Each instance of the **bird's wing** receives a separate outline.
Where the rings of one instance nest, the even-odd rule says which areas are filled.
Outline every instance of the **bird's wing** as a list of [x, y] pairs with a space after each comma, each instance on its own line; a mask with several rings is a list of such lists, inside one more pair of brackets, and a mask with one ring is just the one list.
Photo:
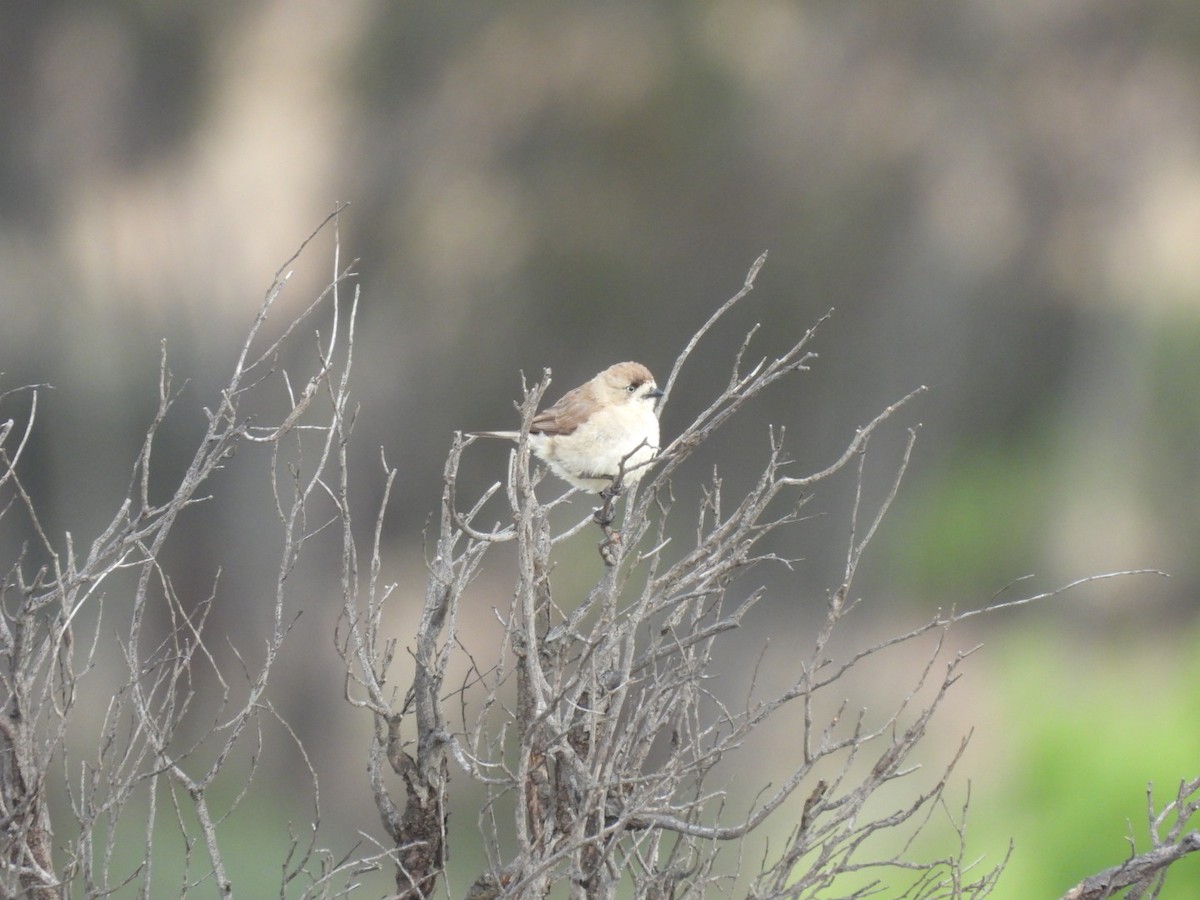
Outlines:
[[589, 417], [596, 403], [590, 389], [590, 384], [585, 384], [568, 392], [551, 406], [536, 414], [531, 423], [530, 431], [550, 435], [570, 435]]

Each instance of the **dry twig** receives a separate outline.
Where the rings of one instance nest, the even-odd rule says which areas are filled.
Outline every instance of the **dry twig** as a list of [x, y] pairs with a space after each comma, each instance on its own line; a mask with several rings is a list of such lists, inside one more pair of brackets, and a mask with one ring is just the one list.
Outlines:
[[[916, 440], [911, 428], [880, 502], [867, 504], [865, 459], [871, 442], [923, 388], [901, 399], [852, 434], [843, 452], [813, 474], [794, 474], [781, 428], [765, 435], [762, 470], [749, 489], [732, 498], [714, 473], [687, 528], [681, 524], [673, 484], [686, 460], [769, 386], [808, 371], [819, 321], [779, 356], [744, 365], [756, 328], [729, 361], [729, 380], [624, 497], [620, 541], [610, 539], [590, 590], [577, 597], [556, 594], [551, 578], [557, 549], [593, 523], [590, 515], [559, 529], [540, 498], [527, 440], [519, 440], [505, 480], [463, 504], [457, 474], [470, 440], [455, 436], [445, 464], [440, 509], [427, 546], [427, 576], [418, 631], [406, 645], [386, 631], [385, 614], [396, 588], [384, 580], [383, 524], [396, 472], [383, 458], [384, 486], [365, 553], [350, 509], [351, 368], [358, 297], [340, 297], [351, 271], [336, 257], [330, 286], [270, 338], [263, 328], [288, 282], [288, 262], [266, 294], [225, 387], [206, 411], [206, 430], [178, 483], [164, 495], [154, 488], [156, 438], [179, 395], [162, 350], [157, 409], [133, 468], [127, 498], [86, 552], [47, 533], [19, 471], [38, 410], [36, 386], [24, 421], [0, 422], [0, 516], [20, 517], [29, 540], [0, 581], [0, 675], [8, 709], [0, 721], [0, 897], [97, 897], [128, 889], [144, 896], [234, 893], [221, 823], [245, 799], [269, 734], [283, 734], [312, 780], [313, 821], [293, 834], [280, 870], [280, 896], [343, 897], [359, 892], [364, 874], [387, 868], [398, 896], [544, 897], [558, 885], [572, 898], [685, 898], [744, 890], [752, 897], [856, 897], [885, 890], [912, 899], [984, 897], [993, 887], [1005, 861], [984, 867], [965, 858], [966, 804], [952, 814], [946, 788], [967, 741], [953, 747], [937, 772], [923, 773], [914, 756], [969, 654], [942, 650], [954, 624], [985, 611], [1044, 601], [1087, 581], [965, 612], [940, 612], [906, 632], [846, 652], [835, 640], [860, 602], [853, 592], [860, 563], [897, 493]], [[345, 668], [344, 698], [374, 724], [365, 766], [386, 841], [338, 856], [319, 846], [320, 804], [316, 774], [298, 738], [270, 703], [269, 685], [295, 617], [289, 590], [303, 552], [322, 533], [340, 540], [342, 605], [334, 640]], [[183, 597], [162, 560], [165, 541], [242, 444], [268, 450], [280, 552], [265, 647], [225, 649], [208, 634], [219, 585], [203, 598]], [[853, 481], [853, 501], [840, 577], [816, 603], [822, 614], [781, 679], [764, 652], [736, 700], [715, 676], [719, 649], [768, 594], [759, 572], [795, 565], [777, 549], [792, 541], [815, 492], [840, 475]], [[1154, 848], [1079, 885], [1068, 897], [1082, 900], [1125, 888], [1155, 896], [1167, 866], [1200, 843], [1185, 827], [1197, 809], [1195, 782], [1151, 818]], [[512, 602], [495, 612], [503, 635], [486, 656], [467, 652], [458, 615], [482, 569], [501, 547], [516, 556]], [[476, 783], [488, 798], [476, 812], [488, 865], [466, 888], [446, 882], [451, 775]], [[850, 677], [894, 648], [924, 639], [929, 650], [899, 699], [887, 710], [856, 709], [843, 696]], [[754, 770], [753, 744], [775, 722], [789, 725], [787, 771], [776, 783], [735, 790]], [[755, 262], [739, 292], [715, 312], [682, 349], [665, 385], [666, 399], [695, 349], [752, 290], [765, 256]], [[310, 374], [295, 383], [278, 366], [283, 353], [319, 313], [329, 326], [316, 334]], [[118, 634], [122, 678], [102, 705], [88, 695], [104, 642]], [[943, 815], [958, 843], [943, 858], [917, 859], [913, 840]], [[183, 881], [164, 889], [155, 848], [167, 829], [182, 837]], [[269, 424], [254, 424], [245, 412], [250, 400], [272, 390], [286, 402]], [[789, 836], [752, 863], [748, 841], [771, 821]], [[117, 841], [133, 826], [145, 837], [140, 861], [120, 865]], [[545, 373], [522, 397], [524, 434], [550, 382]], [[65, 815], [50, 821], [50, 782], [61, 785]], [[482, 525], [500, 499], [507, 503], [508, 525]], [[103, 713], [91, 723], [77, 715], [84, 697]], [[455, 665], [468, 672], [457, 686], [447, 682]]]

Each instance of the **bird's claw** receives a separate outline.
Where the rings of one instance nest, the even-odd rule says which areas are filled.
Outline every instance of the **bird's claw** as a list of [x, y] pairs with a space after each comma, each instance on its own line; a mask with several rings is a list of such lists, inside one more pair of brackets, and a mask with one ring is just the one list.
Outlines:
[[609, 527], [615, 519], [615, 514], [614, 510], [616, 499], [622, 494], [624, 489], [619, 476], [611, 484], [600, 491], [599, 495], [602, 500], [602, 506], [595, 511], [593, 520], [607, 532]]

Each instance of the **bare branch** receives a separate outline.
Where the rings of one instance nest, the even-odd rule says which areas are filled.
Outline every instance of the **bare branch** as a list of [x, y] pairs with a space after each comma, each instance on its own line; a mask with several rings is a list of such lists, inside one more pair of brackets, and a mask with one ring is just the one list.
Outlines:
[[[281, 301], [286, 275], [278, 276], [258, 310], [227, 383], [205, 416], [206, 429], [181, 477], [162, 499], [152, 496], [155, 440], [178, 398], [163, 345], [160, 352], [158, 405], [135, 461], [127, 497], [82, 558], [70, 534], [58, 541], [45, 530], [17, 469], [36, 413], [36, 392], [24, 436], [11, 453], [0, 439], [0, 486], [13, 494], [2, 514], [21, 514], [47, 564], [27, 574], [25, 552], [12, 564], [0, 585], [0, 671], [8, 708], [0, 727], [0, 896], [55, 898], [74, 895], [101, 896], [136, 886], [140, 896], [166, 896], [155, 872], [153, 846], [171, 826], [183, 839], [185, 878], [175, 889], [183, 896], [200, 884], [224, 897], [234, 892], [221, 826], [249, 795], [269, 724], [296, 738], [265, 698], [272, 673], [296, 614], [290, 610], [291, 575], [309, 533], [306, 524], [317, 503], [327, 501], [322, 472], [345, 461], [334, 453], [344, 436], [356, 301], [343, 328], [339, 287], [350, 273], [343, 271], [284, 328], [284, 334], [259, 350], [259, 335], [269, 309]], [[277, 488], [277, 511], [282, 543], [269, 637], [250, 657], [234, 645], [224, 655], [210, 646], [205, 623], [220, 598], [217, 591], [202, 599], [182, 598], [160, 560], [169, 536], [243, 440], [269, 445]], [[329, 310], [334, 327], [326, 342], [317, 335], [317, 370], [299, 397], [287, 390], [285, 375], [260, 367], [300, 335], [299, 326], [322, 309]], [[284, 882], [311, 881], [327, 897], [338, 875], [379, 861], [333, 858], [315, 845], [315, 829], [304, 850], [295, 843]], [[276, 425], [250, 426], [241, 406], [259, 394], [289, 400]], [[139, 864], [119, 870], [118, 838], [138, 819], [146, 845]], [[113, 634], [124, 676], [115, 691], [92, 676]], [[60, 768], [68, 816], [50, 824], [47, 801], [53, 762]], [[199, 682], [216, 684], [216, 715], [200, 723]], [[104, 713], [95, 727], [75, 714], [82, 705]], [[105, 591], [132, 599], [120, 608], [104, 605]], [[292, 463], [309, 452], [310, 477]], [[69, 729], [83, 729], [81, 742], [67, 741]], [[57, 868], [52, 860], [50, 833], [62, 861]], [[241, 670], [238, 677], [221, 659], [227, 654]], [[320, 227], [336, 221], [340, 206]]]
[[[401, 895], [418, 896], [436, 877], [443, 819], [424, 819], [421, 832], [405, 827], [410, 815], [446, 803], [444, 765], [449, 758], [489, 792], [478, 819], [491, 865], [468, 890], [468, 897], [543, 897], [558, 883], [573, 897], [609, 897], [622, 882], [638, 896], [699, 896], [729, 887], [739, 874], [717, 864], [720, 846], [733, 844], [740, 868], [744, 843], [767, 822], [797, 810], [792, 840], [750, 880], [754, 897], [799, 897], [853, 883], [846, 897], [896, 884], [896, 873], [908, 873], [910, 897], [984, 897], [994, 885], [1004, 862], [983, 870], [965, 858], [965, 809], [950, 821], [960, 852], [931, 862], [909, 858], [915, 840], [945, 809], [949, 781], [966, 745], [965, 738], [940, 773], [922, 783], [912, 757], [970, 653], [954, 654], [937, 677], [947, 630], [971, 613], [939, 613], [908, 631], [830, 659], [831, 638], [858, 604], [851, 594], [859, 565], [896, 496], [916, 442], [912, 425], [881, 502], [865, 507], [866, 459], [870, 438], [925, 389], [910, 392], [858, 430], [837, 458], [808, 476], [789, 475], [782, 428], [769, 432], [762, 474], [748, 491], [729, 503], [717, 475], [705, 486], [692, 542], [669, 524], [675, 502], [671, 480], [682, 462], [746, 405], [777, 381], [808, 371], [815, 325], [779, 356], [742, 368], [757, 327], [746, 334], [730, 363], [728, 384], [662, 452], [634, 495], [629, 492], [619, 538], [607, 528], [618, 491], [602, 497], [603, 564], [586, 594], [556, 596], [551, 552], [590, 524], [586, 517], [554, 532], [546, 505], [538, 500], [527, 440], [529, 423], [549, 384], [548, 371], [519, 404], [523, 427], [504, 486], [512, 523], [484, 531], [473, 524], [499, 487], [464, 506], [456, 494], [459, 459], [472, 442], [455, 435], [445, 468], [442, 510], [429, 565], [424, 613], [414, 642], [415, 675], [402, 707], [369, 686], [368, 672], [391, 652], [373, 638], [361, 643], [348, 683], [365, 683], [380, 737], [396, 748], [392, 768], [411, 786], [403, 814], [372, 781], [389, 834], [423, 849], [398, 870]], [[767, 592], [762, 585], [736, 586], [758, 567], [793, 565], [764, 541], [782, 545], [817, 489], [852, 471], [854, 495], [842, 581], [827, 594], [825, 619], [805, 653], [791, 655], [795, 678], [781, 691], [759, 697], [757, 667], [745, 699], [724, 698], [712, 674], [721, 638], [739, 627]], [[453, 624], [456, 610], [490, 550], [515, 541], [516, 581], [511, 606], [495, 615], [504, 635], [483, 659], [462, 646]], [[830, 694], [848, 673], [929, 634], [935, 642], [905, 697], [890, 710], [851, 712]], [[774, 788], [761, 787], [748, 809], [712, 778], [769, 725], [785, 716], [802, 724], [790, 773]], [[757, 260], [739, 293], [722, 305], [684, 346], [665, 385], [667, 394], [695, 347], [750, 290], [764, 260]], [[886, 785], [911, 782], [910, 800], [899, 809], [872, 812]], [[463, 686], [447, 694], [442, 678], [454, 654], [469, 660]], [[886, 833], [903, 834], [900, 852], [872, 856], [875, 838]], [[407, 713], [417, 757], [398, 749], [400, 720]], [[455, 699], [461, 731], [450, 731], [449, 698]], [[345, 620], [358, 617], [348, 588]], [[1064, 588], [1012, 603], [1052, 599]]]
[[[424, 588], [415, 635], [397, 637], [389, 608], [403, 592], [385, 578], [385, 519], [398, 471], [380, 452], [378, 501], [370, 527], [359, 531], [351, 505], [351, 440], [358, 411], [349, 391], [360, 295], [342, 296], [353, 274], [340, 257], [339, 206], [328, 219], [336, 246], [328, 285], [269, 336], [263, 324], [284, 302], [294, 256], [276, 275], [247, 331], [228, 379], [204, 412], [204, 432], [181, 476], [164, 491], [155, 442], [183, 403], [161, 347], [156, 407], [133, 464], [126, 497], [88, 547], [47, 532], [21, 474], [39, 404], [33, 386], [27, 415], [0, 424], [0, 515], [18, 518], [28, 541], [0, 579], [0, 677], [7, 703], [0, 721], [0, 897], [234, 895], [240, 887], [224, 831], [232, 814], [254, 800], [257, 769], [279, 736], [311, 784], [311, 821], [289, 832], [278, 870], [280, 896], [345, 897], [364, 891], [364, 876], [389, 877], [400, 899], [463, 894], [447, 866], [453, 785], [477, 788], [481, 871], [470, 873], [467, 898], [655, 896], [859, 897], [888, 890], [903, 898], [983, 898], [993, 889], [1007, 858], [986, 864], [966, 856], [967, 801], [951, 810], [952, 781], [970, 735], [952, 743], [937, 765], [919, 764], [917, 752], [973, 650], [955, 651], [947, 637], [964, 619], [1058, 598], [1091, 582], [1152, 571], [1102, 573], [1014, 600], [1008, 590], [977, 609], [941, 611], [883, 638], [863, 639], [846, 623], [868, 599], [855, 594], [859, 569], [897, 497], [916, 443], [917, 426], [899, 421], [922, 387], [901, 398], [849, 435], [844, 448], [810, 474], [795, 473], [781, 425], [761, 436], [761, 468], [751, 486], [733, 496], [715, 466], [706, 484], [674, 484], [683, 463], [763, 391], [809, 370], [820, 319], [775, 358], [753, 356], [757, 324], [735, 342], [723, 386], [625, 492], [626, 458], [598, 511], [564, 514], [570, 491], [544, 503], [537, 494], [543, 473], [530, 457], [529, 427], [550, 385], [550, 371], [522, 387], [520, 435], [503, 478], [473, 497], [460, 496], [459, 467], [474, 438], [454, 434], [443, 466], [440, 504], [426, 535]], [[360, 752], [379, 823], [336, 855], [319, 841], [321, 794], [313, 759], [272, 701], [272, 682], [299, 612], [292, 595], [303, 556], [318, 540], [339, 544], [341, 597], [333, 633], [346, 703], [371, 726]], [[218, 571], [207, 594], [190, 596], [166, 565], [163, 548], [240, 446], [268, 462], [277, 556], [264, 641], [214, 640], [208, 623], [224, 599]], [[1128, 891], [1155, 897], [1169, 865], [1200, 846], [1190, 822], [1200, 807], [1200, 782], [1186, 782], [1161, 809], [1147, 796], [1152, 848], [1072, 889], [1072, 900]], [[768, 644], [729, 671], [728, 639], [789, 581], [820, 621], [780, 653]], [[821, 598], [798, 578], [808, 527], [836, 527], [842, 561]], [[666, 381], [664, 402], [693, 351], [752, 290], [766, 254], [752, 265], [741, 288], [685, 342]], [[883, 666], [899, 696], [883, 705], [852, 699], [851, 676], [869, 675]], [[575, 565], [571, 544], [598, 523], [603, 563], [558, 579], [555, 568]], [[875, 433], [908, 430], [880, 485], [866, 463]], [[182, 876], [167, 889], [155, 843], [170, 832], [179, 839]], [[919, 837], [936, 828], [956, 845], [941, 857], [921, 858]], [[810, 513], [837, 489], [850, 492], [847, 519]], [[479, 594], [497, 570], [510, 576], [511, 593], [487, 603]], [[905, 646], [919, 655], [912, 670], [896, 670], [891, 652]], [[489, 609], [487, 638], [459, 619]], [[777, 836], [755, 862], [751, 841], [770, 827]], [[103, 665], [120, 670], [116, 684], [99, 687], [93, 673]], [[131, 856], [120, 843], [133, 830], [147, 845]], [[281, 368], [299, 344], [307, 355], [294, 373]], [[787, 739], [759, 757], [778, 727]], [[698, 503], [681, 511], [676, 490]], [[780, 768], [757, 774], [760, 757]]]
[[[1102, 900], [1125, 890], [1127, 898], [1157, 897], [1161, 891], [1169, 866], [1200, 849], [1200, 830], [1189, 830], [1193, 818], [1200, 809], [1200, 778], [1181, 782], [1174, 797], [1156, 812], [1152, 784], [1147, 787], [1147, 815], [1152, 846], [1145, 852], [1132, 855], [1122, 863], [1086, 878], [1062, 896], [1062, 900]], [[1173, 823], [1164, 835], [1164, 829], [1169, 821]]]

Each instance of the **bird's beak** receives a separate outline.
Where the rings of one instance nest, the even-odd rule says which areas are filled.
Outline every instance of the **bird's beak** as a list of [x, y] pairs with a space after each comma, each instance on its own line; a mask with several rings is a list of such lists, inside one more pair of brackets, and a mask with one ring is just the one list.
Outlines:
[[647, 397], [654, 399], [656, 401], [664, 395], [664, 391], [656, 387], [656, 388], [648, 393]]

